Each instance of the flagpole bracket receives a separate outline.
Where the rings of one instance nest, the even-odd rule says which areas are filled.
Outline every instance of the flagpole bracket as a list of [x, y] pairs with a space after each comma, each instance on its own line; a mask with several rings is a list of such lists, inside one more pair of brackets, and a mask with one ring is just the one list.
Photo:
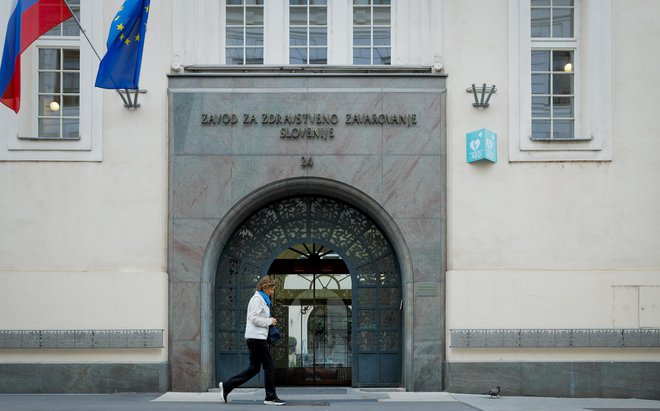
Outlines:
[[124, 103], [124, 107], [130, 109], [136, 109], [141, 106], [138, 102], [138, 98], [139, 94], [146, 94], [148, 90], [144, 89], [116, 89], [117, 93], [119, 94], [122, 99]]
[[[465, 92], [472, 94], [474, 98], [473, 107], [484, 108], [489, 107], [489, 102], [491, 97], [497, 90], [496, 85], [488, 86], [484, 82], [480, 88], [474, 84], [467, 88]], [[480, 99], [479, 96], [479, 91], [480, 93]]]

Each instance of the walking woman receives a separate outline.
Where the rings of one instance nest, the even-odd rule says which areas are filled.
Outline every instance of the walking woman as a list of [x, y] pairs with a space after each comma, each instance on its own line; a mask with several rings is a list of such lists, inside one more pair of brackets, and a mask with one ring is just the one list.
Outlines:
[[227, 401], [227, 397], [232, 390], [240, 386], [259, 373], [261, 365], [263, 366], [265, 383], [265, 405], [284, 405], [286, 402], [277, 397], [274, 381], [274, 364], [267, 340], [269, 325], [277, 325], [277, 319], [272, 317], [270, 313], [271, 301], [275, 288], [275, 280], [269, 276], [263, 276], [258, 283], [255, 292], [248, 304], [245, 337], [249, 353], [249, 367], [243, 371], [226, 381], [219, 383], [220, 392], [225, 404]]

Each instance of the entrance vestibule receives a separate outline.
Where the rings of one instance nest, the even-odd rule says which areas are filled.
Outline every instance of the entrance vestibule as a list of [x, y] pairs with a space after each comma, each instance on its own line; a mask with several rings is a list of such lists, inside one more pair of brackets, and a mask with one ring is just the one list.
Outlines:
[[271, 265], [268, 273], [274, 275], [278, 284], [273, 302], [273, 315], [281, 319], [283, 340], [272, 348], [276, 368], [276, 379], [289, 385], [351, 385], [352, 367], [352, 281], [348, 268], [339, 255], [321, 244], [297, 244], [282, 252]]

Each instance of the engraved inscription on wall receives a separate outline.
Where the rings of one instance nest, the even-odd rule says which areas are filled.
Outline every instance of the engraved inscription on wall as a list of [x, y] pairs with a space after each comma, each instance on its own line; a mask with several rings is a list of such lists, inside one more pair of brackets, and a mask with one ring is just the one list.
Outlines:
[[251, 127], [265, 127], [278, 129], [277, 134], [282, 139], [312, 139], [328, 141], [335, 138], [335, 127], [342, 125], [350, 127], [369, 126], [408, 127], [417, 126], [417, 114], [411, 113], [346, 113], [340, 114], [332, 113], [201, 113], [201, 124], [205, 126], [219, 126], [234, 127], [238, 126]]

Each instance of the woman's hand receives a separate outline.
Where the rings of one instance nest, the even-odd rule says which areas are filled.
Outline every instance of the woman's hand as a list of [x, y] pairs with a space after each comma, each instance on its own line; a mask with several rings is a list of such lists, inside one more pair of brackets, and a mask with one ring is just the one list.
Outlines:
[[277, 319], [273, 317], [270, 318], [272, 325], [277, 325]]

